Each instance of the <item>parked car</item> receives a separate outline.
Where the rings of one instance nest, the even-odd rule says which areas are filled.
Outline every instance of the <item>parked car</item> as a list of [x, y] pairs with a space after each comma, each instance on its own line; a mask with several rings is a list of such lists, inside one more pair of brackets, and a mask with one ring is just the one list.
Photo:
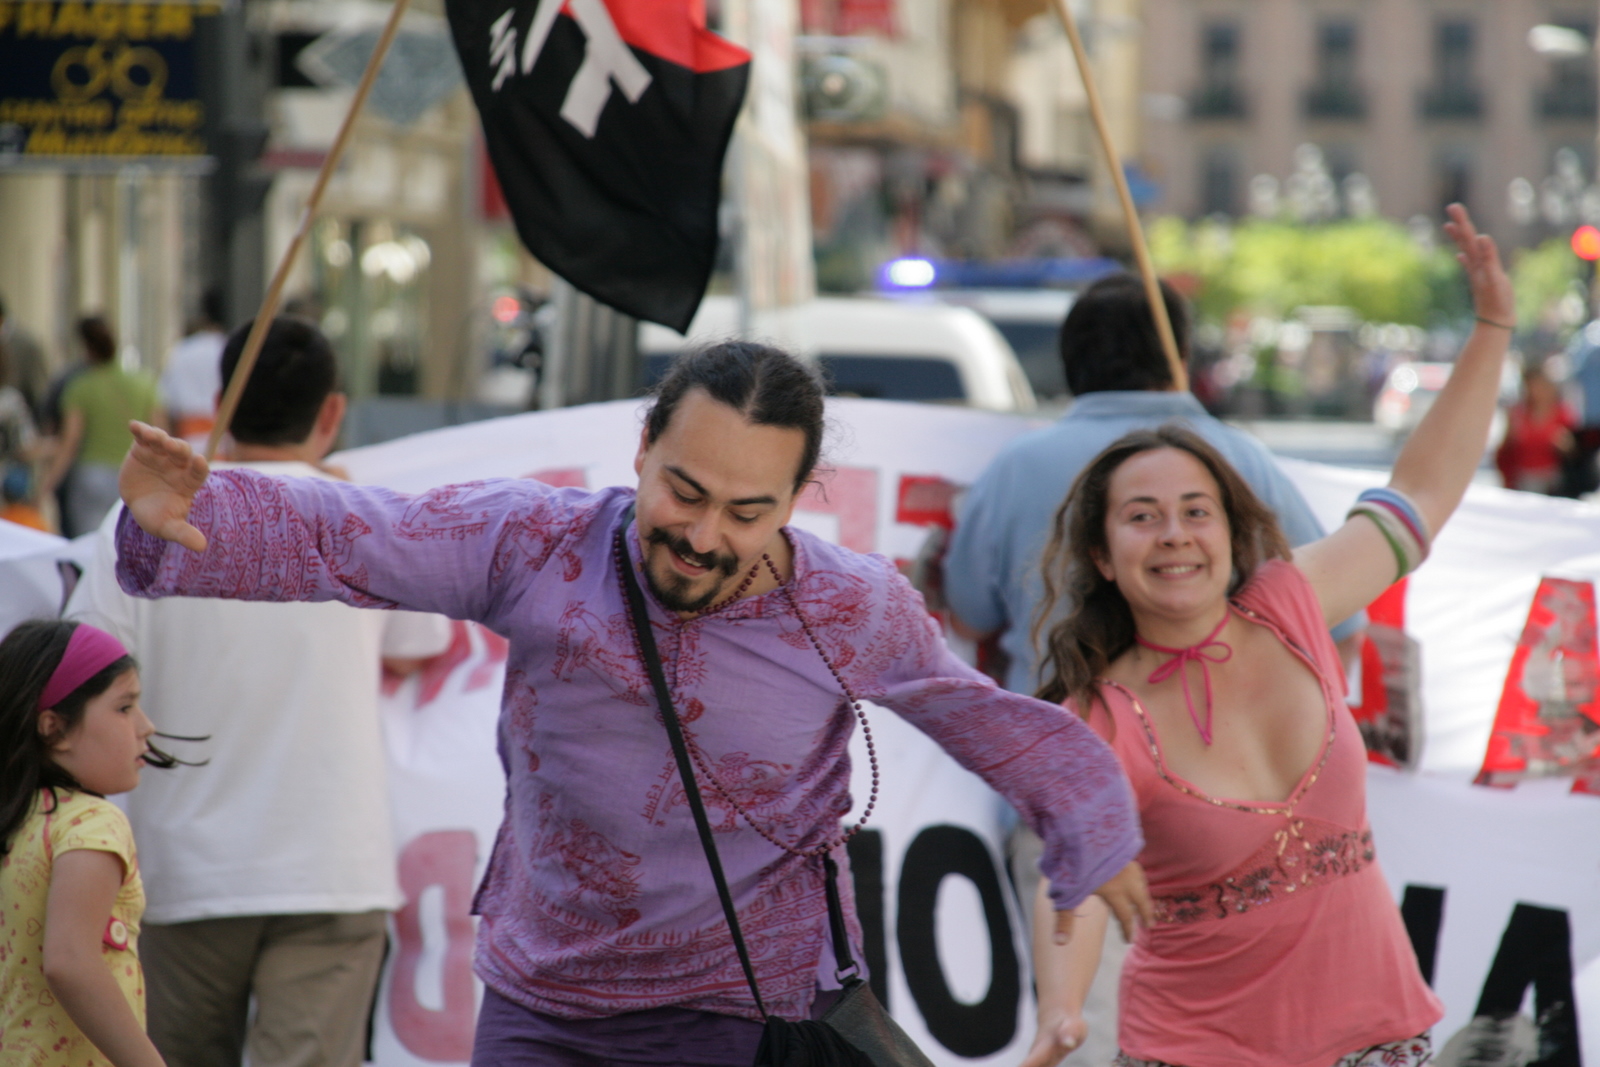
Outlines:
[[[1376, 425], [1399, 438], [1409, 436], [1430, 408], [1452, 373], [1452, 362], [1401, 362], [1389, 372], [1373, 405], [1373, 420]], [[1521, 382], [1519, 368], [1511, 361], [1507, 361], [1502, 369], [1499, 391], [1499, 405], [1491, 425], [1490, 442], [1496, 446], [1505, 433], [1504, 408], [1515, 402], [1520, 392]]]
[[[832, 395], [957, 404], [998, 411], [1032, 412], [1036, 406], [1033, 390], [1013, 350], [995, 326], [974, 310], [937, 303], [858, 297], [822, 297], [793, 308], [757, 314], [751, 326], [752, 337], [774, 341], [817, 363], [827, 376]], [[714, 296], [705, 299], [686, 336], [654, 324], [642, 324], [639, 341], [644, 385], [657, 381], [673, 357], [687, 345], [711, 342], [739, 335], [738, 306], [732, 297]]]
[[947, 289], [928, 291], [926, 295], [942, 303], [971, 308], [989, 320], [1009, 343], [1025, 373], [1036, 397], [1042, 401], [1068, 398], [1068, 392], [1059, 349], [1059, 337], [1061, 326], [1077, 295], [1075, 291], [1059, 289]]

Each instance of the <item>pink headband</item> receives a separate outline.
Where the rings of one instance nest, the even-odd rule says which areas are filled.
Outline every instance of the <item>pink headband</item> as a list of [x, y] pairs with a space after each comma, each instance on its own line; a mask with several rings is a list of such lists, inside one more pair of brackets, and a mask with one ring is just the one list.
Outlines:
[[70, 695], [97, 673], [129, 654], [119, 640], [105, 631], [80, 623], [72, 635], [62, 659], [52, 674], [39, 699], [38, 707], [40, 711], [51, 708]]

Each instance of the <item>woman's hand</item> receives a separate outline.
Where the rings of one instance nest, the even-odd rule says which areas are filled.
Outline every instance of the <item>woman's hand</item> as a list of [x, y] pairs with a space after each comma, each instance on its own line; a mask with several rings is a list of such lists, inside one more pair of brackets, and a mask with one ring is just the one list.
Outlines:
[[1446, 209], [1450, 219], [1442, 227], [1457, 245], [1457, 259], [1463, 266], [1471, 291], [1476, 315], [1490, 324], [1511, 328], [1516, 324], [1515, 298], [1512, 284], [1502, 265], [1496, 244], [1490, 236], [1479, 234], [1465, 208], [1459, 204], [1452, 204]]
[[1041, 1010], [1036, 1037], [1026, 1057], [1019, 1067], [1055, 1067], [1068, 1055], [1082, 1045], [1087, 1036], [1088, 1028], [1080, 1014], [1059, 1010]]
[[198, 552], [204, 551], [207, 543], [204, 535], [186, 520], [194, 499], [209, 473], [208, 464], [187, 443], [147, 424], [133, 420], [129, 425], [134, 441], [119, 473], [119, 491], [132, 517], [148, 533]]

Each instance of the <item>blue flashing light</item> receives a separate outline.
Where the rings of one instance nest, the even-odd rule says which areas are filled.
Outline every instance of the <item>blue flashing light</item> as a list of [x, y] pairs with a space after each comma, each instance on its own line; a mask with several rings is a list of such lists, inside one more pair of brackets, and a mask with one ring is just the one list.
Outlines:
[[934, 264], [927, 259], [910, 257], [890, 261], [885, 268], [885, 277], [891, 287], [912, 289], [929, 287], [935, 282], [937, 272]]
[[943, 289], [998, 288], [1073, 288], [1090, 283], [1107, 274], [1123, 269], [1117, 261], [1108, 258], [1092, 257], [1028, 258], [991, 261], [941, 260], [906, 257], [893, 260], [884, 265], [879, 276], [880, 288], [886, 290], [919, 290], [936, 287]]

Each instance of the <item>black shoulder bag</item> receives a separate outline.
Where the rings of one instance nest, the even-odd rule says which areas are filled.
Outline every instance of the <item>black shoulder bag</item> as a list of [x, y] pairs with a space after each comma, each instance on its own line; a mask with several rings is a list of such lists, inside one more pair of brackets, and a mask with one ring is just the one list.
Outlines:
[[693, 765], [663, 671], [646, 604], [624, 542], [625, 523], [616, 540], [616, 558], [629, 604], [634, 633], [647, 668], [670, 739], [685, 792], [740, 962], [758, 1010], [766, 1020], [754, 1067], [934, 1067], [891, 1018], [862, 979], [852, 956], [837, 885], [838, 869], [828, 852], [822, 851], [826, 898], [838, 976], [843, 986], [842, 994], [820, 1020], [791, 1022], [766, 1013], [693, 770]]

